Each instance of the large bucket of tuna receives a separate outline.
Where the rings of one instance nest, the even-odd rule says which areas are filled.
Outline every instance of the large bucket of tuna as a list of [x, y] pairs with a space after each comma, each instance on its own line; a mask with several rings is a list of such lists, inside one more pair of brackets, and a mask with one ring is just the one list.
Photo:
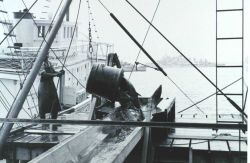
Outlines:
[[87, 92], [109, 99], [111, 101], [116, 101], [119, 93], [119, 87], [121, 80], [123, 76], [123, 70], [121, 69], [111, 67], [100, 64], [94, 64], [92, 67], [90, 74], [88, 78], [87, 84], [86, 88]]

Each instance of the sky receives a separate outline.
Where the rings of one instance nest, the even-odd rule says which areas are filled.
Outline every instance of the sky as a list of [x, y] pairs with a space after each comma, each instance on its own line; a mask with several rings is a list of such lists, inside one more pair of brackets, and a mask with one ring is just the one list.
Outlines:
[[[215, 61], [215, 8], [215, 0], [161, 0], [153, 24], [182, 52], [189, 58], [206, 59], [213, 62]], [[139, 49], [132, 41], [113, 20], [97, 0], [89, 0], [91, 10], [93, 14], [94, 20], [100, 39], [96, 39], [95, 33], [93, 33], [94, 40], [114, 44], [115, 52], [119, 54], [120, 59], [131, 62], [134, 62], [138, 53]], [[127, 4], [125, 0], [102, 0], [103, 4], [113, 13], [140, 43], [142, 43], [147, 29], [149, 25]], [[173, 48], [151, 27], [144, 46], [145, 48], [157, 61], [165, 56], [179, 56], [178, 52]], [[241, 17], [240, 12], [227, 15], [223, 14], [218, 15], [219, 24], [218, 25], [218, 36], [236, 36], [241, 35]], [[239, 42], [231, 42], [229, 43], [221, 43], [220, 55], [220, 59], [229, 64], [235, 64], [241, 54]], [[131, 3], [135, 5], [148, 19], [151, 19], [157, 4], [159, 0], [131, 0]], [[88, 12], [86, 0], [82, 0], [79, 20], [80, 34], [81, 39], [87, 40], [88, 30]], [[249, 43], [250, 37], [250, 26], [249, 19], [250, 2], [245, 0], [245, 44]], [[241, 8], [241, 0], [218, 0], [218, 8]], [[21, 0], [4, 0], [6, 10], [11, 11], [16, 11], [24, 8]], [[71, 12], [71, 21], [75, 21], [76, 12], [78, 8], [79, 0], [73, 0], [70, 10]], [[35, 12], [38, 18], [43, 7], [47, 0], [39, 0], [39, 3], [35, 5], [31, 12]], [[56, 7], [61, 0], [51, 0], [51, 12], [55, 11]], [[150, 62], [141, 51], [139, 62]], [[245, 46], [245, 58], [249, 51], [249, 47]], [[34, 0], [24, 0], [30, 6]]]

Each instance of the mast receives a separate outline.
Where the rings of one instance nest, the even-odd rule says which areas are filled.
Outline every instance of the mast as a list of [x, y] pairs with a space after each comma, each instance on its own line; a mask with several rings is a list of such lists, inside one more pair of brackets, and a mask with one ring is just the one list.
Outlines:
[[[29, 92], [36, 77], [37, 76], [42, 65], [44, 60], [48, 54], [50, 48], [59, 29], [63, 21], [65, 15], [72, 1], [73, 0], [67, 0], [62, 8], [61, 12], [59, 14], [57, 19], [54, 24], [50, 33], [47, 40], [46, 40], [38, 54], [33, 66], [24, 83], [23, 87], [18, 95], [11, 108], [6, 118], [16, 118], [18, 115]], [[3, 123], [0, 133], [0, 155], [2, 155], [4, 145], [11, 130], [13, 126], [13, 124], [7, 123]]]

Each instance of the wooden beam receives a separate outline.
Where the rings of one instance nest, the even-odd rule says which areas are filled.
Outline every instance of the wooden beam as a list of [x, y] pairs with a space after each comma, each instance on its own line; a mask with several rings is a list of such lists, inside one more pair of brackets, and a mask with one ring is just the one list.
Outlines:
[[[83, 131], [79, 133], [59, 144], [53, 147], [44, 153], [29, 162], [32, 163], [39, 163], [58, 162], [62, 163], [71, 162], [78, 162], [81, 158], [81, 162], [85, 162], [89, 159], [89, 155], [87, 155], [94, 148], [107, 137], [107, 134], [103, 134], [101, 128], [102, 127], [88, 127]], [[79, 157], [83, 151], [86, 155]], [[91, 149], [89, 148], [92, 147]]]
[[97, 99], [96, 97], [93, 97], [91, 103], [89, 114], [88, 120], [95, 120], [96, 119], [95, 112], [95, 107]]
[[188, 163], [193, 163], [193, 155], [192, 148], [189, 148], [189, 152]]
[[[150, 144], [151, 142], [151, 128], [147, 127], [145, 127], [144, 130], [143, 146], [142, 149], [142, 156], [141, 163], [146, 163], [150, 160], [149, 155], [150, 153], [149, 152], [151, 148]], [[143, 108], [145, 109], [145, 110], [144, 117], [145, 115], [145, 120], [143, 121], [148, 122], [152, 121], [151, 120], [151, 112], [155, 107], [155, 106], [152, 102], [153, 101], [149, 99], [151, 102], [149, 102], [147, 106]]]

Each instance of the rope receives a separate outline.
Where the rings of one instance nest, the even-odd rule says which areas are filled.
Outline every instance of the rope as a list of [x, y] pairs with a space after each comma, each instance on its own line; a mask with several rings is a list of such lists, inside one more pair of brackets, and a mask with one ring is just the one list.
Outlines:
[[247, 86], [246, 93], [243, 107], [243, 112], [245, 109], [245, 108], [247, 100], [248, 91], [248, 87]]
[[[132, 68], [132, 72], [131, 70], [128, 80], [130, 80], [132, 74], [136, 65], [136, 63], [138, 60], [141, 50], [142, 49], [139, 49], [136, 59], [136, 60]], [[158, 2], [152, 17], [151, 19], [151, 23], [152, 23], [154, 19], [160, 3], [160, 0], [158, 0]], [[151, 25], [148, 26], [148, 27], [142, 43], [142, 47], [143, 46], [145, 42], [151, 27]]]
[[6, 38], [10, 35], [17, 26], [26, 15], [28, 12], [29, 14], [29, 12], [32, 8], [38, 1], [39, 0], [37, 0], [34, 2], [33, 3], [28, 10], [24, 13], [20, 19], [13, 27], [9, 32], [2, 40], [0, 43], [0, 45], [4, 42]]
[[135, 62], [136, 67], [139, 63], [140, 64], [146, 67], [151, 68], [158, 71], [159, 70], [155, 67], [150, 66], [139, 62]]
[[[14, 60], [14, 51], [13, 53], [12, 49], [10, 49], [10, 52], [12, 59], [11, 59], [13, 63]], [[22, 80], [20, 75], [17, 71], [17, 74], [19, 78], [20, 83], [21, 85], [20, 86], [20, 90], [22, 85]], [[28, 108], [32, 108], [30, 106], [30, 104], [27, 99], [26, 102], [28, 106]], [[14, 44], [13, 38], [10, 36], [12, 43]], [[8, 40], [7, 38], [8, 45], [10, 46], [9, 38]], [[7, 18], [6, 20], [5, 16], [3, 16], [4, 19], [7, 23]], [[11, 65], [11, 67], [15, 69], [16, 68]], [[23, 71], [22, 71], [24, 76], [25, 76]], [[16, 37], [15, 40], [17, 43]], [[30, 116], [26, 111], [25, 112]], [[4, 29], [4, 24], [3, 27]], [[4, 13], [3, 15], [5, 15]], [[10, 37], [6, 37], [8, 38]], [[4, 6], [3, 7], [4, 9]], [[32, 113], [31, 114], [32, 116]]]
[[[82, 84], [81, 83], [77, 78], [78, 77], [74, 77], [76, 76], [70, 71], [69, 70], [65, 65], [63, 65], [63, 63], [56, 54], [54, 50], [51, 48], [49, 49], [51, 50], [53, 54], [56, 58], [63, 66], [69, 73], [73, 76], [82, 87], [86, 89], [86, 87]], [[53, 18], [50, 25], [51, 27], [57, 14], [61, 5], [63, 0], [61, 0], [61, 1]], [[48, 30], [43, 38], [43, 41], [40, 46], [38, 51], [36, 52], [38, 53], [41, 47], [44, 42], [47, 43], [46, 39], [45, 39], [49, 31]], [[35, 22], [33, 18], [32, 18], [34, 22]], [[38, 26], [36, 23], [35, 24]]]
[[[73, 76], [82, 87], [86, 89], [86, 87], [82, 84], [81, 83], [75, 75], [65, 66], [63, 67]], [[53, 54], [59, 62], [63, 65], [62, 61], [60, 60], [58, 56], [54, 53]]]
[[[2, 98], [0, 95], [0, 101], [2, 104], [7, 113], [8, 113], [10, 109], [10, 105], [8, 101], [3, 94], [1, 90], [0, 91], [1, 96], [2, 94]], [[17, 124], [19, 127], [23, 125], [19, 123], [18, 123]], [[29, 112], [26, 112], [26, 109], [25, 112], [29, 115], [27, 116], [31, 116], [27, 113]], [[5, 102], [6, 100], [6, 104]]]
[[[1, 80], [0, 81], [7, 91], [13, 98], [15, 101], [15, 97], [6, 86]], [[23, 108], [22, 108], [25, 112], [27, 115], [31, 117], [31, 115]], [[9, 105], [11, 109], [12, 106], [13, 105]], [[3, 96], [4, 98], [4, 95]], [[13, 103], [12, 102], [12, 104], [13, 104]]]
[[98, 1], [109, 14], [111, 13], [108, 9], [102, 2], [103, 1], [99, 0]]
[[[112, 18], [128, 36], [143, 52], [148, 58], [152, 61], [159, 71], [161, 71], [163, 75], [167, 77], [177, 88], [177, 89], [183, 93], [185, 97], [186, 97], [193, 103], [195, 102], [189, 98], [189, 96], [174, 82], [167, 74], [162, 68], [152, 57], [144, 48], [133, 36], [123, 25], [116, 17], [113, 13], [110, 13], [110, 15]], [[196, 106], [198, 110], [200, 110], [203, 114], [204, 112], [197, 106]]]
[[[52, 26], [52, 24], [57, 14], [62, 3], [62, 0], [61, 1], [52, 20], [50, 26]], [[11, 106], [12, 108], [12, 106], [16, 100], [17, 97], [21, 90], [21, 88], [20, 88], [17, 93], [17, 94], [14, 98], [13, 102]], [[39, 50], [38, 48], [37, 55], [38, 53], [39, 52], [41, 48], [43, 43], [44, 43], [44, 41], [47, 41], [43, 38], [44, 39], [43, 41], [40, 45]], [[12, 31], [8, 32], [11, 33], [14, 29], [20, 22], [22, 20], [20, 19], [16, 25], [14, 25], [16, 26], [12, 28]], [[23, 81], [24, 83], [28, 75], [28, 73], [27, 73]], [[33, 5], [38, 1], [36, 0], [29, 9], [31, 9]], [[47, 31], [47, 33], [45, 34], [45, 38], [46, 37], [49, 31]], [[36, 25], [37, 25], [33, 18], [32, 16], [32, 19]], [[33, 64], [33, 62], [35, 59], [35, 57], [32, 62]], [[29, 11], [28, 9], [27, 11]], [[27, 10], [27, 7], [26, 8]], [[9, 115], [9, 112], [8, 113]]]
[[[49, 28], [52, 27], [52, 24], [57, 14], [62, 3], [62, 1], [61, 1], [57, 9], [54, 17], [53, 18], [52, 22], [50, 24]], [[29, 93], [32, 99], [34, 106], [36, 110], [37, 114], [39, 114], [37, 107], [31, 93]], [[38, 99], [38, 95], [35, 89], [33, 83], [32, 85], [32, 89], [33, 88], [36, 96]], [[25, 2], [23, 1], [25, 0], [22, 0], [22, 2], [25, 8], [27, 9], [27, 6]], [[39, 53], [41, 47], [44, 42], [43, 40], [37, 52], [38, 55], [38, 51]], [[38, 28], [38, 26], [33, 17], [32, 18], [32, 19], [37, 28]], [[44, 37], [46, 37], [49, 32], [49, 30], [48, 30], [45, 35]], [[33, 63], [35, 59], [35, 57], [32, 62], [31, 60], [31, 64], [33, 64]], [[31, 108], [29, 105], [30, 111], [31, 113]], [[28, 102], [27, 98], [26, 101]], [[25, 75], [27, 76], [29, 74]], [[26, 80], [26, 76], [25, 78]]]
[[74, 36], [76, 29], [78, 21], [79, 13], [81, 5], [81, 0], [79, 0], [79, 3], [78, 10], [75, 23], [72, 36], [70, 41], [69, 46], [67, 50], [66, 56], [63, 63], [62, 68], [63, 71], [63, 67], [65, 64], [70, 50]]
[[[76, 19], [73, 31], [73, 34], [72, 34], [68, 49], [67, 50], [66, 56], [63, 62], [62, 69], [63, 71], [63, 68], [66, 63], [67, 58], [71, 47], [74, 36], [77, 26], [77, 25], [79, 14], [81, 4], [81, 0], [79, 1], [79, 5]], [[59, 85], [59, 80], [61, 79], [58, 79], [57, 85], [57, 89]]]
[[192, 99], [178, 86], [170, 77], [171, 76], [166, 76], [174, 85], [181, 93], [193, 103], [193, 105], [195, 105], [197, 109], [203, 113], [204, 114], [205, 114], [204, 111], [202, 111]]
[[[214, 95], [220, 91], [218, 91], [212, 94], [197, 102], [194, 104], [198, 104], [206, 100]], [[240, 78], [236, 80], [223, 88], [220, 90], [223, 90], [229, 87], [235, 83], [242, 79], [243, 78]], [[185, 111], [194, 106], [195, 105], [192, 105], [178, 112], [179, 113], [183, 112], [184, 111]]]
[[223, 93], [221, 89], [217, 87], [217, 85], [212, 82], [213, 81], [209, 79], [200, 69], [185, 56], [171, 41], [165, 36], [151, 23], [150, 22], [141, 12], [137, 9], [127, 0], [125, 0], [140, 16], [156, 30], [170, 45], [183, 57], [201, 74], [204, 78], [220, 92], [221, 92], [221, 93], [228, 101], [231, 105], [243, 115], [247, 118], [248, 117], [246, 113], [244, 112], [240, 106], [239, 106], [230, 98], [224, 93]]

